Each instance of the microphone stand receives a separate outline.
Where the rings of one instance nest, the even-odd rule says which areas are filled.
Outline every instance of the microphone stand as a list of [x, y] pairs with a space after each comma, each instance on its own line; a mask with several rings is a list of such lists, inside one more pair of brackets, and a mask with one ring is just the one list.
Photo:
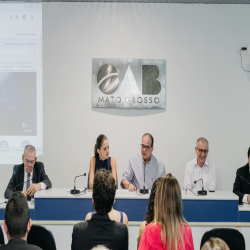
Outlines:
[[86, 176], [86, 173], [84, 173], [84, 174], [76, 176], [74, 180], [74, 189], [72, 189], [70, 190], [70, 194], [80, 194], [80, 189], [76, 189], [76, 178], [80, 177], [81, 176]]
[[195, 184], [199, 181], [201, 180], [202, 182], [202, 190], [201, 190], [197, 192], [199, 196], [200, 195], [207, 195], [207, 191], [205, 189], [204, 191], [203, 179], [202, 178], [196, 181], [194, 181], [194, 185]]
[[141, 189], [138, 191], [142, 194], [148, 194], [149, 192], [149, 190], [147, 189], [145, 189], [145, 177], [146, 165], [145, 161], [147, 160], [143, 159], [144, 161], [144, 184], [143, 189]]

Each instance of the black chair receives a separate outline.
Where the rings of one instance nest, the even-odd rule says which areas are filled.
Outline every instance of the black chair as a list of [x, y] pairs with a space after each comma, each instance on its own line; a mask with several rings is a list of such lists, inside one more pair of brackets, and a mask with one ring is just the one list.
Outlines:
[[53, 234], [52, 233], [50, 230], [42, 226], [38, 225], [32, 225], [32, 226], [29, 233], [28, 232], [27, 243], [30, 244], [35, 245], [39, 247], [44, 250], [56, 250], [56, 245]]
[[2, 228], [0, 224], [0, 245], [4, 245], [5, 244], [4, 237], [3, 229]]
[[225, 241], [230, 249], [231, 250], [245, 250], [245, 241], [243, 236], [238, 230], [229, 228], [216, 228], [218, 229], [213, 229], [209, 231], [206, 232], [203, 236], [201, 241], [200, 248], [201, 249], [202, 247], [208, 239], [212, 237], [217, 238], [219, 238]]

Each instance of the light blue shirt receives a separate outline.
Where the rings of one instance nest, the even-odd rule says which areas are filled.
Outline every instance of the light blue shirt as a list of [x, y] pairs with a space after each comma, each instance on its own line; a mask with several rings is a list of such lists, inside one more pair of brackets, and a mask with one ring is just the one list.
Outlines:
[[141, 154], [137, 154], [137, 155], [130, 159], [127, 170], [123, 173], [122, 179], [121, 182], [125, 179], [131, 183], [138, 189], [142, 189], [144, 184], [144, 168], [145, 170], [145, 188], [147, 189], [151, 189], [154, 181], [158, 178], [166, 175], [165, 167], [162, 162], [156, 159], [152, 153], [150, 161], [144, 165], [144, 161]]

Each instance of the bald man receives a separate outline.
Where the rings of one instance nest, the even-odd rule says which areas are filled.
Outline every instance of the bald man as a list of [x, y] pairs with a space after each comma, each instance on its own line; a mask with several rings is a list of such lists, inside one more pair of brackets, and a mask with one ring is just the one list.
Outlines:
[[194, 191], [198, 191], [202, 189], [202, 181], [200, 181], [195, 184], [194, 181], [196, 181], [202, 178], [203, 180], [204, 185], [204, 189], [208, 191], [215, 191], [216, 187], [216, 178], [215, 165], [208, 160], [207, 158], [209, 150], [209, 144], [207, 139], [203, 137], [202, 137], [197, 140], [195, 150], [197, 157], [191, 161], [187, 163], [185, 171], [184, 184], [183, 186], [185, 190], [186, 189], [188, 188]]

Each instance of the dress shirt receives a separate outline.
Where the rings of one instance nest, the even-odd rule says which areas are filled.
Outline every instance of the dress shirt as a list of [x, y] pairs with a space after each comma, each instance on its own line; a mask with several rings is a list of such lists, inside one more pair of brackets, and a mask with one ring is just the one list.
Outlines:
[[[248, 203], [247, 199], [248, 195], [249, 194], [245, 194], [243, 197], [242, 202], [244, 203]], [[249, 174], [250, 172], [250, 167], [249, 169]]]
[[125, 179], [131, 183], [138, 189], [142, 189], [144, 185], [144, 170], [145, 172], [145, 188], [147, 189], [151, 189], [154, 181], [158, 178], [166, 175], [165, 167], [161, 161], [155, 158], [153, 154], [152, 153], [150, 161], [145, 164], [141, 154], [137, 154], [137, 155], [130, 159], [127, 170], [123, 173], [122, 179], [121, 182]]
[[192, 191], [198, 191], [202, 189], [202, 181], [200, 181], [195, 184], [194, 185], [194, 181], [198, 180], [201, 178], [203, 179], [204, 189], [204, 190], [211, 191], [215, 191], [216, 187], [216, 179], [215, 164], [211, 163], [207, 158], [203, 166], [201, 168], [197, 163], [197, 158], [196, 158], [191, 161], [187, 163], [185, 171], [184, 184], [183, 186], [185, 190], [187, 188], [194, 190]]
[[[28, 177], [27, 177], [28, 175], [26, 171], [24, 171], [24, 183], [25, 183], [23, 186], [23, 190], [26, 191], [27, 191], [26, 188], [27, 184], [26, 186], [27, 182], [26, 184], [25, 182], [28, 181]], [[44, 183], [42, 182], [38, 183], [41, 185], [41, 190], [45, 190], [47, 187], [48, 186]], [[29, 177], [30, 181], [30, 186], [32, 185], [33, 171], [30, 173], [30, 179]]]

